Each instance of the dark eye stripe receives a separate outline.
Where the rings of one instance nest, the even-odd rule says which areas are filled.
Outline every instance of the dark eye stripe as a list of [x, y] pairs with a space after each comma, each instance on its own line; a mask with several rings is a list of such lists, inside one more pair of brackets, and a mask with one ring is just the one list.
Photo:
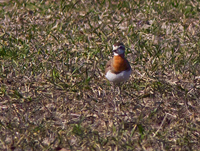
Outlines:
[[122, 49], [125, 47], [123, 46], [118, 47], [121, 49]]

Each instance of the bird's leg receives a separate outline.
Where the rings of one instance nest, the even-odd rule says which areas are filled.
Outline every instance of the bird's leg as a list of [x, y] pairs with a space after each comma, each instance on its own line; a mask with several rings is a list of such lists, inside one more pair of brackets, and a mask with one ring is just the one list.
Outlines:
[[111, 89], [112, 93], [115, 93], [115, 83], [111, 83]]
[[122, 97], [123, 89], [123, 84], [122, 83], [118, 83], [117, 85], [118, 89], [118, 95], [117, 93], [118, 99], [118, 103], [116, 102], [118, 104], [116, 104], [120, 111], [120, 105], [122, 101], [123, 103], [123, 98], [122, 100], [123, 96]]
[[117, 84], [118, 90], [118, 94], [120, 97], [121, 93], [121, 85], [119, 84]]
[[120, 85], [121, 87], [120, 83], [114, 83], [112, 84], [113, 94], [114, 94], [113, 97], [113, 102], [115, 110], [116, 111], [117, 111], [119, 102], [119, 98], [117, 101], [117, 97], [118, 97], [122, 98], [120, 97], [121, 93], [121, 89]]
[[118, 99], [115, 101], [115, 111], [117, 111], [119, 107], [121, 96], [121, 84], [120, 83], [116, 83], [115, 86], [116, 86], [115, 89], [117, 90], [115, 94]]
[[116, 92], [116, 83], [112, 83], [113, 95], [113, 105], [115, 109], [116, 112], [117, 110], [116, 97], [117, 97]]

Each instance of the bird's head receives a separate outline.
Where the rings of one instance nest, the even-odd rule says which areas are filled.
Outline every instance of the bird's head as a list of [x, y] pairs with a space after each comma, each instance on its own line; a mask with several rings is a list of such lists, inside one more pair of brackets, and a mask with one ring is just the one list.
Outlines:
[[113, 47], [113, 52], [115, 56], [122, 55], [125, 53], [125, 47], [123, 43], [118, 42], [114, 44]]

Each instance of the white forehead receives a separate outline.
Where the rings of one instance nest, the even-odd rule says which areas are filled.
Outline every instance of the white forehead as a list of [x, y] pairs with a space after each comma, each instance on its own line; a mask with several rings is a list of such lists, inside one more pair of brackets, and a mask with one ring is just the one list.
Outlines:
[[120, 47], [126, 48], [125, 47], [122, 43], [122, 45], [113, 45], [113, 50], [115, 50], [119, 48]]
[[121, 46], [117, 46], [113, 45], [113, 50], [115, 50], [119, 48]]

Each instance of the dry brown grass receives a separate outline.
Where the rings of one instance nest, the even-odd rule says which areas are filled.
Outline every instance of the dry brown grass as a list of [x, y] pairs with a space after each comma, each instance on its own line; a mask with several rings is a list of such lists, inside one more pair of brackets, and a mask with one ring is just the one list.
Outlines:
[[[200, 40], [199, 1], [186, 1], [164, 0], [155, 2], [149, 1], [125, 1], [121, 2], [113, 1], [98, 1], [90, 2], [84, 1], [26, 1], [6, 2], [0, 1], [0, 92], [0, 149], [5, 150], [58, 150], [62, 149], [71, 150], [198, 150], [200, 146], [200, 104], [199, 100], [200, 92], [199, 88], [200, 76], [199, 57]], [[112, 44], [119, 40], [124, 42], [127, 48], [127, 57], [134, 71], [129, 81], [123, 85], [122, 96], [115, 96], [108, 81], [104, 77], [104, 65], [111, 55]], [[113, 105], [114, 98], [118, 104], [116, 112]]]

